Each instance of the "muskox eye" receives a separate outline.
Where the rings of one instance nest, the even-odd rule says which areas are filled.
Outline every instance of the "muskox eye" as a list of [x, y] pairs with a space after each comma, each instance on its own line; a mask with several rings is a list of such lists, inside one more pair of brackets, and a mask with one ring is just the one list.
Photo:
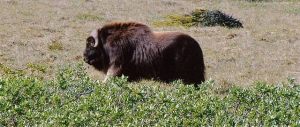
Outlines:
[[90, 46], [94, 47], [95, 45], [95, 39], [93, 37], [89, 37], [88, 39], [87, 37], [87, 42]]

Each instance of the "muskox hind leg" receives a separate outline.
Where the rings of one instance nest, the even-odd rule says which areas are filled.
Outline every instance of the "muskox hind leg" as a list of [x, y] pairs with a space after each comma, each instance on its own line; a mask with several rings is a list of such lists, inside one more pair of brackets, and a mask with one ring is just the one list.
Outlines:
[[179, 76], [178, 77], [182, 79], [184, 83], [189, 84], [193, 84], [196, 86], [197, 86], [203, 82], [205, 81], [205, 68], [202, 50], [201, 49], [197, 41], [189, 37], [187, 37], [183, 39], [185, 40], [180, 41], [177, 43], [177, 47], [175, 55], [175, 67], [177, 72], [175, 73]]
[[179, 65], [181, 67], [181, 71], [182, 77], [185, 81], [185, 82], [189, 84], [193, 84], [196, 86], [204, 82], [205, 80], [205, 67], [202, 52], [197, 46], [196, 50], [193, 51], [195, 52], [189, 52], [185, 59], [185, 61], [183, 62], [185, 66]]
[[101, 82], [106, 83], [111, 77], [120, 76], [122, 72], [122, 66], [120, 65], [116, 65], [114, 64], [110, 66], [107, 71], [106, 74], [105, 79]]

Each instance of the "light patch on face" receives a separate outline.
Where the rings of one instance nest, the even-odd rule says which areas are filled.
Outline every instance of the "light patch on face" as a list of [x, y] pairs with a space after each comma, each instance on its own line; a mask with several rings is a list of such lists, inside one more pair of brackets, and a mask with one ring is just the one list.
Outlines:
[[99, 43], [98, 36], [98, 29], [96, 29], [91, 32], [91, 36], [95, 39], [95, 43], [93, 47], [97, 47]]

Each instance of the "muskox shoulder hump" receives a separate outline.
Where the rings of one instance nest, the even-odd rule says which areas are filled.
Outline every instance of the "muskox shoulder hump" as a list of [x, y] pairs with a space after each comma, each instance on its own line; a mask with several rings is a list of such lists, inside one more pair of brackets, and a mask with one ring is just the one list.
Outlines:
[[145, 41], [150, 39], [153, 34], [150, 28], [146, 25], [140, 23], [132, 22], [116, 22], [108, 24], [107, 24], [102, 27], [100, 31], [103, 38], [105, 38], [104, 41], [110, 36], [113, 40], [107, 40], [110, 42], [114, 42], [126, 40], [134, 42], [141, 41]]
[[101, 30], [106, 31], [113, 33], [114, 32], [121, 32], [126, 33], [131, 32], [132, 34], [136, 34], [140, 32], [146, 33], [150, 33], [151, 31], [151, 29], [146, 25], [140, 23], [132, 22], [112, 22], [114, 23], [107, 24], [102, 27]]

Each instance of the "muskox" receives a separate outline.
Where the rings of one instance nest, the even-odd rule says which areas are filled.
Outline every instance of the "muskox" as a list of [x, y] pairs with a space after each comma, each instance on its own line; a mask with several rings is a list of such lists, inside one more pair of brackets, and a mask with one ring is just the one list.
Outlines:
[[187, 34], [176, 32], [152, 32], [148, 26], [140, 23], [132, 22], [116, 22], [114, 23], [106, 24], [101, 28], [94, 30], [86, 40], [86, 48], [84, 52], [84, 61], [93, 66], [98, 70], [104, 72], [106, 75], [104, 82], [111, 76], [119, 76], [123, 75], [128, 76], [129, 81], [136, 81], [140, 79], [150, 79], [159, 80], [164, 82], [168, 82], [180, 79], [187, 84], [199, 84], [205, 81], [205, 68], [203, 54], [198, 42]]

